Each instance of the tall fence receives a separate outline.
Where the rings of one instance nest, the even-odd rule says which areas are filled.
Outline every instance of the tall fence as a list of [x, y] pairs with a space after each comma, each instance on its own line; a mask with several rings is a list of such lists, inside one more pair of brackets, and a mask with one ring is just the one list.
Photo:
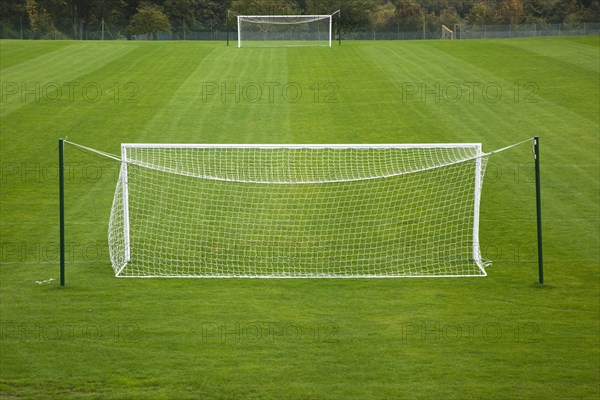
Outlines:
[[483, 25], [481, 26], [464, 24], [456, 26], [454, 34], [456, 39], [472, 39], [505, 38], [534, 37], [547, 36], [579, 35], [592, 34], [600, 34], [600, 23], [578, 23], [576, 24], [530, 24], [508, 25]]
[[[41, 39], [58, 40], [71, 39], [94, 40], [202, 40], [225, 41], [228, 35], [225, 29], [206, 31], [195, 31], [175, 26], [171, 32], [162, 32], [152, 35], [128, 35], [126, 27], [114, 27], [104, 24], [95, 29], [81, 31], [76, 34], [57, 30], [53, 30], [45, 32], [34, 32], [22, 26], [10, 26], [6, 24], [0, 23], [0, 39]], [[480, 25], [460, 24], [454, 25], [453, 30], [454, 39], [478, 39], [531, 37], [600, 34], [600, 23], [579, 23], [575, 24], [529, 24], [507, 25]], [[372, 29], [367, 29], [350, 32], [342, 32], [342, 40], [429, 40], [442, 38], [442, 29], [440, 24], [439, 29], [427, 28], [423, 30], [413, 31], [383, 31]], [[229, 39], [233, 41], [237, 41], [237, 31], [229, 32]]]
[[[596, 34], [600, 34], [600, 23], [590, 23], [564, 24], [529, 24], [507, 25], [481, 25], [459, 24], [454, 25], [453, 30], [454, 39], [476, 39], [509, 38], [554, 36]], [[429, 28], [417, 31], [403, 31], [401, 30], [393, 31], [364, 30], [350, 33], [344, 33], [342, 38], [349, 40], [415, 40], [442, 39], [442, 29], [440, 24], [439, 30], [433, 30]]]

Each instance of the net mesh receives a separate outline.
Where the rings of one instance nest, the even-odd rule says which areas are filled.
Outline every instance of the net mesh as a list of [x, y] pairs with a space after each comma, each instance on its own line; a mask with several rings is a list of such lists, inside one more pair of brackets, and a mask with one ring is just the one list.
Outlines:
[[477, 241], [479, 196], [486, 160], [478, 145], [417, 147], [270, 147], [205, 147], [124, 145], [121, 173], [117, 183], [109, 225], [109, 245], [112, 263], [116, 276], [143, 277], [396, 277], [422, 276], [485, 276]]

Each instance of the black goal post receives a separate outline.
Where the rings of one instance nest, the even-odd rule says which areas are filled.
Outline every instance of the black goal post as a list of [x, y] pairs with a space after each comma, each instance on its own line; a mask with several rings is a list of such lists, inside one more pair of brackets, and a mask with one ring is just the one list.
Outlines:
[[536, 210], [537, 230], [538, 266], [539, 284], [544, 284], [543, 252], [542, 249], [542, 223], [541, 200], [540, 164], [539, 137], [535, 135], [533, 144], [534, 150], [535, 180], [536, 188]]

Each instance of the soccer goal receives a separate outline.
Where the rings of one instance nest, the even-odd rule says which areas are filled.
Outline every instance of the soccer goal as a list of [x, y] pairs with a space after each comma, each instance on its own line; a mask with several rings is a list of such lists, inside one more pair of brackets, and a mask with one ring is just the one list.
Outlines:
[[444, 25], [442, 25], [442, 34], [441, 39], [454, 39], [454, 32], [450, 29]]
[[487, 156], [478, 144], [356, 145], [220, 145], [122, 144], [120, 174], [115, 191], [108, 232], [110, 256], [116, 277], [214, 277], [313, 278], [485, 276], [485, 264], [480, 255], [478, 234], [480, 197]]
[[331, 47], [333, 32], [333, 16], [340, 12], [324, 15], [237, 15], [238, 47], [263, 47], [286, 46], [326, 46]]

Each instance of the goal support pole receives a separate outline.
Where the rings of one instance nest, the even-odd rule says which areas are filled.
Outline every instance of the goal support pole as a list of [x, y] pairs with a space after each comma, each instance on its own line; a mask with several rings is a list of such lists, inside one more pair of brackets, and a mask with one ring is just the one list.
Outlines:
[[333, 16], [330, 16], [329, 21], [329, 32], [328, 47], [331, 47], [332, 43], [332, 28]]
[[[337, 10], [330, 15], [333, 20], [333, 16], [337, 14], [337, 24], [336, 29], [338, 36], [338, 45], [341, 45], [341, 10], [339, 9]], [[331, 36], [332, 32], [330, 27], [330, 48], [331, 46]], [[330, 19], [330, 25], [332, 21]]]
[[236, 13], [231, 10], [227, 10], [226, 23], [227, 36], [226, 37], [226, 45], [229, 46], [230, 41], [230, 37], [231, 23], [230, 25], [231, 14], [235, 14]]
[[341, 13], [342, 12], [338, 13], [338, 45], [340, 45], [341, 47], [342, 42], [342, 38], [341, 21]]
[[58, 142], [59, 164], [58, 172], [59, 174], [59, 252], [60, 274], [60, 286], [65, 287], [65, 246], [64, 205], [64, 140], [60, 138]]
[[539, 285], [544, 283], [543, 254], [542, 247], [542, 225], [541, 202], [540, 166], [539, 142], [539, 138], [537, 135], [534, 139], [535, 177], [536, 187], [536, 201], [537, 235], [538, 259], [538, 265]]
[[238, 48], [242, 47], [241, 46], [241, 41], [240, 24], [241, 24], [240, 20], [240, 16], [238, 14], [237, 19], [237, 23], [238, 41]]

